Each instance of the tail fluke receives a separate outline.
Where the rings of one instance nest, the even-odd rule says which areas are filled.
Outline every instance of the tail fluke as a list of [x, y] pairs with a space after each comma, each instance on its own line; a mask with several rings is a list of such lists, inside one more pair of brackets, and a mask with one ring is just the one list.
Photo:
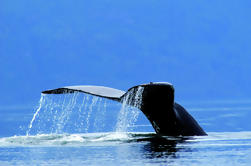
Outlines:
[[81, 92], [93, 95], [95, 96], [107, 98], [113, 100], [119, 101], [121, 97], [122, 96], [127, 92], [124, 92], [124, 91], [112, 88], [101, 86], [68, 86], [64, 87], [55, 89], [48, 90], [41, 92], [44, 94], [63, 94], [68, 93]]
[[42, 93], [47, 94], [61, 94], [68, 93], [81, 92], [113, 100], [120, 102], [126, 102], [126, 104], [139, 108], [146, 116], [151, 123], [157, 134], [172, 136], [180, 136], [207, 135], [199, 125], [187, 111], [183, 107], [178, 104], [174, 102], [174, 90], [173, 86], [169, 83], [165, 82], [156, 82], [154, 83], [144, 84], [135, 86], [131, 88], [126, 92], [117, 89], [100, 86], [69, 86], [61, 88], [43, 91]]

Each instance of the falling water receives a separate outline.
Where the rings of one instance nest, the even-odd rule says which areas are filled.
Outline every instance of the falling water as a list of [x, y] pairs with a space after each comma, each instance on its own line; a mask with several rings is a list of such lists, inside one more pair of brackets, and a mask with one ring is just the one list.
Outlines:
[[[125, 96], [123, 100], [122, 105], [114, 101], [90, 95], [77, 92], [70, 94], [54, 95], [52, 94], [48, 95], [42, 94], [40, 99], [38, 108], [37, 108], [29, 125], [26, 133], [27, 135], [42, 134], [49, 134], [54, 133], [58, 134], [65, 133], [77, 133], [100, 132], [112, 131], [121, 132], [127, 132], [129, 127], [133, 126], [137, 119], [139, 112], [138, 108], [140, 107], [143, 87], [139, 87], [134, 95], [132, 91]], [[126, 106], [129, 102], [131, 106]], [[132, 96], [135, 96], [133, 101]]]
[[44, 98], [46, 96], [43, 94], [41, 94], [41, 97], [39, 102], [39, 106], [34, 115], [33, 116], [33, 117], [29, 125], [28, 129], [26, 133], [26, 135], [28, 135], [32, 127], [32, 125], [38, 114], [41, 109], [42, 106], [44, 102]]
[[[118, 116], [118, 120], [116, 126], [116, 132], [127, 132], [129, 127], [133, 126], [136, 121], [139, 114], [139, 110], [136, 108], [140, 108], [142, 100], [142, 95], [144, 88], [139, 86], [136, 91], [135, 97], [134, 95], [134, 91], [133, 89], [127, 93], [123, 100], [121, 108]], [[131, 106], [127, 105], [130, 104]]]
[[93, 108], [96, 104], [98, 100], [98, 97], [94, 97], [89, 107], [89, 110], [86, 118], [86, 122], [87, 124], [85, 128], [85, 132], [87, 132], [89, 128], [90, 124], [90, 121], [89, 123], [91, 115], [93, 111]]
[[[85, 95], [78, 93], [71, 93], [73, 94], [53, 95], [46, 95], [42, 94], [40, 99], [39, 106], [35, 112], [26, 132], [27, 135], [34, 134], [39, 134], [58, 133], [56, 134], [65, 133], [79, 133], [88, 132], [88, 130], [91, 126], [90, 122], [93, 117], [91, 116], [95, 110], [97, 110], [101, 113], [106, 110], [101, 108], [97, 109], [97, 105], [102, 106], [97, 102], [103, 102], [104, 99], [89, 95]], [[96, 111], [95, 114], [99, 114]], [[102, 118], [104, 117], [99, 117]]]
[[[53, 123], [57, 122], [56, 124], [56, 126], [57, 124], [56, 133], [61, 133], [62, 130], [69, 120], [71, 115], [72, 115], [72, 112], [76, 104], [78, 95], [80, 94], [78, 93], [73, 93], [73, 96], [72, 96], [67, 104], [63, 104], [62, 106], [62, 110], [65, 110], [60, 112], [59, 116], [54, 116], [54, 118]], [[53, 111], [53, 107], [50, 107], [50, 110]], [[58, 111], [59, 110], [56, 110], [56, 114]], [[65, 103], [65, 100], [64, 101]]]

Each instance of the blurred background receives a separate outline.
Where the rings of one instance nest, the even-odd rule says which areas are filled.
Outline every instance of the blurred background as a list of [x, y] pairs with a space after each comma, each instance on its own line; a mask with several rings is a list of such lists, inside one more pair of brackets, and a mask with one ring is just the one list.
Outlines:
[[0, 83], [1, 90], [0, 97], [0, 106], [23, 104], [23, 105], [38, 101], [42, 90], [69, 85], [103, 85], [125, 90], [135, 85], [152, 81], [166, 81], [174, 84], [176, 91], [176, 98], [182, 100], [250, 99], [250, 93], [251, 49], [250, 45], [251, 35], [251, 24], [250, 20], [251, 12], [249, 8], [251, 2], [245, 1], [234, 1], [230, 2], [226, 0], [219, 1], [215, 0], [206, 1], [164, 0], [140, 0], [114, 1], [110, 0], [98, 1], [94, 0], [91, 2], [87, 1], [53, 0], [55, 1], [29, 0], [20, 1], [14, 0], [2, 0], [0, 4]]
[[176, 90], [176, 100], [182, 104], [203, 102], [209, 105], [218, 101], [226, 101], [230, 102], [243, 101], [251, 102], [250, 92], [251, 50], [250, 44], [251, 36], [250, 7], [251, 1], [242, 0], [238, 1], [216, 0], [197, 1], [175, 0], [131, 0], [121, 1], [105, 0], [101, 1], [63, 0], [46, 1], [42, 0], [0, 0], [0, 7], [0, 111], [1, 119], [8, 110], [26, 109], [33, 113], [32, 107], [39, 101], [41, 91], [70, 85], [101, 85], [126, 90], [132, 86], [139, 84], [158, 81], [166, 81], [172, 83]]

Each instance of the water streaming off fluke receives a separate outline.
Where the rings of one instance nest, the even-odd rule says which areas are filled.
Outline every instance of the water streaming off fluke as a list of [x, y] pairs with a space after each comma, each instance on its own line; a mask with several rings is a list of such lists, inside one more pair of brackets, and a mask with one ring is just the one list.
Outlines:
[[[122, 104], [117, 102], [102, 98], [78, 92], [69, 94], [55, 95], [48, 95], [42, 94], [37, 108], [29, 125], [26, 133], [27, 135], [46, 134], [78, 133], [101, 132], [125, 132], [129, 131], [136, 121], [140, 111], [135, 107], [139, 107], [143, 90], [143, 87], [138, 87], [134, 102], [132, 101], [130, 92], [126, 95], [122, 103]], [[132, 106], [127, 106], [126, 103], [128, 103], [130, 102]]]
[[[134, 97], [134, 95], [133, 91], [129, 91], [124, 98], [122, 104], [121, 109], [119, 113], [117, 122], [116, 127], [116, 132], [124, 132], [128, 131], [128, 127], [133, 126], [136, 121], [138, 116], [140, 112], [137, 108], [139, 108], [141, 104], [142, 100], [142, 95], [144, 88], [142, 87], [138, 87]], [[130, 104], [130, 105], [127, 104], [131, 103]]]
[[26, 135], [28, 135], [30, 130], [32, 127], [33, 123], [37, 116], [44, 102], [44, 99], [45, 95], [43, 94], [41, 94], [41, 97], [39, 102], [39, 106], [34, 114], [32, 119], [29, 125], [28, 129], [26, 133]]

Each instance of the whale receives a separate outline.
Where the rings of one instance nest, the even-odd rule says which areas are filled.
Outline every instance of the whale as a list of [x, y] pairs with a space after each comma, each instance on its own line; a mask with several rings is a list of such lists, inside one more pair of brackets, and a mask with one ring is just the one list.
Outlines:
[[[130, 88], [126, 91], [121, 90], [113, 88], [102, 86], [83, 85], [77, 86], [67, 86], [60, 88], [46, 90], [41, 92], [44, 94], [60, 94], [80, 92], [112, 100], [123, 103], [125, 102], [125, 98], [130, 98], [130, 100], [126, 100], [126, 104], [132, 106], [136, 107], [142, 111], [147, 118], [158, 135], [171, 136], [202, 136], [207, 135], [206, 133], [198, 123], [188, 112], [183, 106], [174, 101], [174, 87], [171, 83], [165, 82], [149, 82], [151, 83], [137, 85]], [[137, 92], [140, 87], [142, 91], [140, 103], [135, 105], [135, 100], [138, 100]]]

